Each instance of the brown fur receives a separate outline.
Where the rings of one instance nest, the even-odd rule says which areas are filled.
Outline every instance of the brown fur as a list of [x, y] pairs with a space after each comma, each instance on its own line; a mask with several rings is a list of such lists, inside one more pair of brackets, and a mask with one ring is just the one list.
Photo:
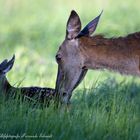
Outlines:
[[140, 34], [139, 32], [137, 33], [129, 34], [129, 35], [125, 37], [111, 38], [105, 38], [101, 35], [98, 35], [94, 37], [81, 37], [79, 40], [79, 46], [81, 49], [82, 54], [86, 57], [86, 61], [85, 66], [86, 64], [87, 68], [95, 69], [97, 68], [102, 69], [106, 68], [112, 70], [118, 71], [125, 74], [140, 75], [140, 59]]

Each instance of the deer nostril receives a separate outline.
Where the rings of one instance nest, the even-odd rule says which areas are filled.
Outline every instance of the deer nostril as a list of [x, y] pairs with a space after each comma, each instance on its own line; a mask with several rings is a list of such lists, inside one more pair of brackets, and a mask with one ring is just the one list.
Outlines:
[[57, 54], [56, 56], [56, 60], [58, 63], [61, 59], [61, 58], [60, 54]]
[[85, 66], [82, 67], [83, 70], [88, 68]]

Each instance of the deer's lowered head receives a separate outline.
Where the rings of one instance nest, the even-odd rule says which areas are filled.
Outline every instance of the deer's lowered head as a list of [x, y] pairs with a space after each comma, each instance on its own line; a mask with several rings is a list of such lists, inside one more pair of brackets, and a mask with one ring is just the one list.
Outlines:
[[14, 57], [10, 58], [12, 59], [8, 61], [6, 58], [0, 65], [0, 90], [4, 91], [2, 92], [7, 92], [11, 86], [7, 80], [6, 75], [12, 68], [14, 64], [15, 59], [15, 55], [12, 56]]
[[86, 60], [83, 53], [82, 53], [85, 48], [80, 46], [80, 39], [83, 37], [87, 37], [89, 36], [95, 31], [101, 15], [102, 13], [93, 20], [87, 24], [83, 29], [81, 32], [81, 22], [79, 17], [77, 13], [73, 10], [71, 13], [67, 23], [66, 30], [66, 35], [65, 39], [59, 48], [59, 49], [56, 55], [56, 60], [58, 64], [58, 73], [56, 83], [56, 92], [59, 94], [61, 102], [66, 103], [68, 103], [73, 91], [79, 84], [87, 73], [87, 69], [85, 65]]

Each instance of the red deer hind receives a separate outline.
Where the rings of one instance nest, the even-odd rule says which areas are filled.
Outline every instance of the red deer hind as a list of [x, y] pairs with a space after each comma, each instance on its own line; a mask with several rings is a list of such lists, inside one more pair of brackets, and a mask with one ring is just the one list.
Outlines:
[[56, 55], [56, 60], [58, 64], [58, 73], [56, 83], [56, 90], [60, 97], [60, 101], [64, 103], [69, 103], [69, 101], [72, 95], [72, 91], [76, 88], [83, 79], [86, 74], [88, 69], [106, 69], [115, 71], [119, 72], [123, 74], [137, 75], [140, 76], [140, 32], [134, 33], [129, 35], [125, 37], [111, 38], [105, 38], [104, 36], [100, 35], [91, 36], [91, 35], [96, 29], [101, 14], [93, 20], [87, 24], [83, 30], [81, 32], [81, 23], [80, 19], [78, 15], [75, 11], [72, 11], [68, 20], [66, 28], [66, 36], [58, 51]]

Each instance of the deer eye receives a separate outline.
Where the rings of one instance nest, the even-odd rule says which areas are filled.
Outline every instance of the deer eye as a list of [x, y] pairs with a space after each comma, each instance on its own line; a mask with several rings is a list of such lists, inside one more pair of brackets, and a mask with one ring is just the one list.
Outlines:
[[62, 55], [58, 54], [56, 56], [56, 61], [59, 62], [61, 61], [61, 56]]

